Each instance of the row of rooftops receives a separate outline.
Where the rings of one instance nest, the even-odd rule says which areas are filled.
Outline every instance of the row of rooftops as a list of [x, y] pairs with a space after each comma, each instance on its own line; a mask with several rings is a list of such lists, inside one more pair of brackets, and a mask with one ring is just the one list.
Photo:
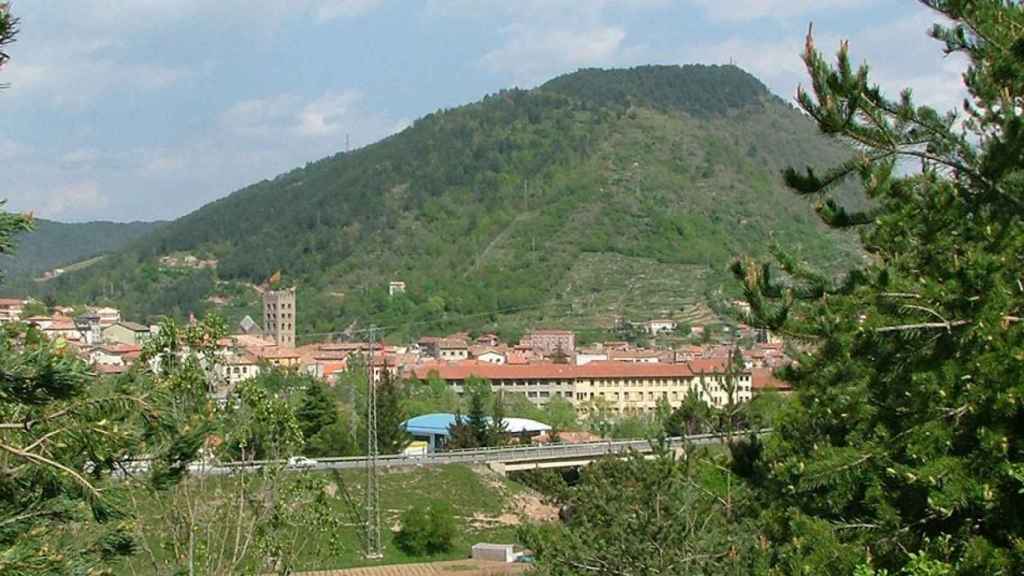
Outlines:
[[[575, 334], [570, 330], [544, 329], [530, 332], [516, 345], [505, 344], [494, 334], [485, 334], [472, 339], [468, 333], [458, 333], [447, 336], [425, 336], [409, 347], [373, 344], [372, 366], [424, 380], [432, 372], [447, 380], [458, 380], [473, 376], [489, 379], [507, 379], [662, 378], [686, 378], [703, 373], [722, 373], [733, 351], [733, 347], [686, 345], [672, 349], [651, 349], [633, 346], [623, 341], [612, 341], [575, 348]], [[323, 342], [295, 348], [279, 345], [257, 334], [237, 334], [219, 341], [228, 365], [270, 363], [281, 366], [318, 366], [324, 378], [345, 369], [354, 353], [365, 358], [372, 346], [366, 342]], [[25, 319], [52, 333], [79, 329], [83, 322], [120, 327], [131, 333], [151, 334], [151, 327], [121, 319], [117, 309], [100, 307], [79, 318], [56, 314], [52, 317], [35, 317]], [[782, 387], [770, 369], [789, 363], [780, 343], [760, 344], [741, 353], [755, 382], [755, 387]], [[127, 364], [139, 355], [140, 347], [136, 344], [97, 342], [89, 346], [77, 344], [84, 356], [94, 351], [124, 357]], [[0, 307], [20, 308], [26, 301], [15, 299], [0, 299]], [[568, 343], [573, 347], [566, 351], [559, 346], [555, 353], [551, 342]], [[442, 350], [460, 354], [440, 354]]]

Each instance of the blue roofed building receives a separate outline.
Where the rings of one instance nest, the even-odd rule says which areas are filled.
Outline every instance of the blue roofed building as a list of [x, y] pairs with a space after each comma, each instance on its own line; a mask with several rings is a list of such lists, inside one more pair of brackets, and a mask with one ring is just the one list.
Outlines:
[[[427, 442], [428, 451], [432, 452], [444, 449], [447, 444], [449, 436], [449, 428], [455, 423], [456, 415], [449, 413], [432, 413], [411, 418], [401, 424], [414, 439]], [[534, 420], [522, 418], [503, 418], [508, 437], [529, 444], [531, 438], [550, 431], [551, 427], [545, 424]]]

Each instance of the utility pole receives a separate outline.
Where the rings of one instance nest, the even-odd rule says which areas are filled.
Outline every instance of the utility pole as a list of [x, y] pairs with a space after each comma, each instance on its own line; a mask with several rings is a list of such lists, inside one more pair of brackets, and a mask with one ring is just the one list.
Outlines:
[[371, 325], [369, 329], [369, 344], [367, 408], [367, 460], [366, 521], [366, 550], [365, 555], [367, 559], [379, 559], [383, 557], [381, 537], [378, 476], [377, 461], [378, 453], [377, 420], [377, 392], [374, 377], [374, 350], [375, 326]]

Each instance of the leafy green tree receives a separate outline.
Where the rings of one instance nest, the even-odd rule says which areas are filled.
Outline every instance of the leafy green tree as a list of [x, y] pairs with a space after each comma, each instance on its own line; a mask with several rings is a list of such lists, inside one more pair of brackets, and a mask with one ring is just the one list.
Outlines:
[[418, 503], [404, 512], [400, 517], [400, 527], [395, 536], [396, 544], [407, 554], [414, 556], [421, 556], [442, 553], [451, 549], [456, 533], [456, 525], [454, 516], [450, 508], [444, 502], [427, 504]]
[[[145, 480], [155, 491], [176, 484], [186, 474], [188, 464], [197, 457], [210, 426], [211, 405], [207, 400], [206, 379], [199, 360], [220, 335], [216, 320], [196, 325], [176, 342], [179, 353], [151, 373], [145, 370], [110, 386], [99, 386], [96, 378], [61, 338], [53, 342], [35, 329], [13, 323], [0, 328], [0, 471], [0, 544], [5, 550], [0, 556], [0, 573], [25, 574], [62, 574], [103, 570], [136, 551], [139, 544], [133, 529], [138, 519], [123, 504], [126, 485], [109, 479], [114, 471], [123, 475], [135, 458], [150, 458]], [[31, 228], [31, 218], [0, 212], [0, 253], [11, 253], [15, 235]], [[142, 356], [143, 366], [164, 352], [154, 348], [166, 338], [154, 338]], [[71, 533], [85, 536], [71, 539]]]
[[571, 430], [577, 428], [578, 424], [576, 407], [568, 399], [560, 397], [552, 397], [544, 406], [540, 414], [535, 418], [559, 430]]
[[666, 435], [673, 437], [701, 434], [710, 432], [712, 427], [712, 411], [708, 404], [695, 394], [687, 394], [677, 408], [673, 410], [663, 424]]
[[[1024, 41], [1024, 10], [1019, 3], [999, 0], [928, 0], [923, 3], [948, 20], [930, 30], [948, 53], [963, 55], [970, 64], [963, 78], [968, 94], [960, 116], [916, 105], [909, 90], [892, 100], [871, 83], [868, 67], [853, 68], [844, 42], [833, 67], [816, 49], [809, 34], [804, 56], [812, 88], [797, 94], [800, 105], [825, 134], [857, 144], [857, 153], [849, 161], [824, 173], [787, 171], [785, 180], [799, 193], [815, 197], [822, 220], [833, 227], [859, 229], [869, 260], [837, 281], [779, 249], [777, 261], [785, 274], [776, 279], [772, 267], [749, 262], [735, 266], [760, 325], [801, 343], [807, 352], [783, 375], [796, 389], [795, 405], [780, 422], [762, 458], [764, 520], [778, 572], [809, 575], [827, 563], [832, 574], [850, 574], [867, 556], [873, 568], [896, 574], [921, 554], [950, 566], [955, 574], [1007, 574], [1024, 572], [1024, 455], [1022, 431], [1024, 386], [1024, 292], [1021, 273], [1024, 250], [1024, 130], [1024, 66], [1018, 52]], [[838, 186], [848, 180], [857, 180], [874, 203], [865, 213], [851, 210], [833, 197]]]
[[454, 413], [459, 407], [459, 400], [457, 394], [442, 380], [435, 375], [431, 375], [425, 384], [418, 381], [405, 382], [404, 386], [409, 392], [406, 404], [408, 413], [410, 417], [439, 412], [446, 413]]
[[201, 468], [168, 489], [153, 489], [150, 482], [128, 482], [134, 491], [129, 494], [134, 514], [139, 517], [134, 529], [140, 552], [127, 561], [128, 572], [152, 571], [158, 574], [185, 574], [294, 573], [298, 561], [338, 556], [341, 541], [330, 537], [343, 527], [336, 511], [341, 499], [327, 490], [327, 478], [316, 474], [303, 474], [290, 470], [285, 460], [301, 451], [304, 441], [293, 406], [282, 394], [272, 391], [276, 380], [256, 378], [240, 383], [226, 403], [225, 412], [216, 414], [221, 438], [219, 456], [247, 460], [272, 460], [254, 469], [238, 468], [226, 476], [203, 474]]
[[312, 457], [337, 457], [358, 455], [359, 451], [353, 442], [350, 425], [340, 418], [332, 423], [320, 429], [311, 437], [306, 440], [303, 451], [305, 455]]
[[257, 378], [240, 383], [229, 400], [223, 419], [224, 446], [231, 459], [243, 461], [262, 460], [282, 460], [297, 454], [303, 446], [303, 434], [297, 415], [287, 400], [268, 391]]
[[703, 462], [690, 467], [664, 454], [652, 461], [638, 455], [624, 460], [601, 460], [583, 469], [576, 486], [559, 488], [555, 493], [563, 510], [564, 523], [520, 528], [520, 539], [537, 554], [537, 573], [542, 575], [615, 574], [657, 575], [666, 574], [694, 574], [723, 575], [759, 573], [764, 558], [758, 547], [757, 531], [751, 520], [742, 518], [736, 512], [749, 501], [749, 493], [729, 483], [727, 476], [714, 462]]

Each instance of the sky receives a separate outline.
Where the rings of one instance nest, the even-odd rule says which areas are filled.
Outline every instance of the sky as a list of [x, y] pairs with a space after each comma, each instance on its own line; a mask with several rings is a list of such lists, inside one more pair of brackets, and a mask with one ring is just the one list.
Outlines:
[[11, 11], [22, 20], [18, 41], [7, 49], [12, 59], [0, 72], [0, 144], [0, 155], [7, 208], [63, 221], [173, 219], [249, 184], [343, 150], [359, 148], [399, 131], [424, 114], [469, 103], [506, 87], [534, 87], [553, 77], [585, 67], [619, 67], [646, 64], [734, 63], [757, 76], [776, 94], [791, 101], [804, 76], [800, 54], [810, 22], [819, 48], [832, 53], [846, 38], [855, 63], [869, 62], [876, 82], [892, 94], [909, 86], [920, 102], [946, 110], [962, 101], [962, 59], [942, 55], [940, 45], [925, 34], [937, 16], [914, 0], [275, 0], [12, 0]]

